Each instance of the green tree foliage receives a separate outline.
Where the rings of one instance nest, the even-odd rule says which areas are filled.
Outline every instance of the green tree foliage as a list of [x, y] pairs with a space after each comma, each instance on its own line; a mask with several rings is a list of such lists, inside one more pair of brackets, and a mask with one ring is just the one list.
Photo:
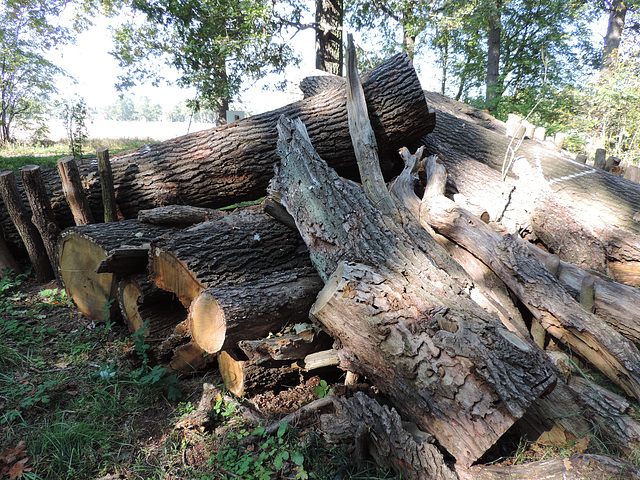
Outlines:
[[195, 109], [205, 107], [222, 112], [226, 108], [228, 100], [240, 92], [243, 81], [256, 80], [271, 72], [281, 73], [288, 64], [296, 61], [294, 50], [284, 37], [286, 28], [293, 25], [300, 25], [302, 10], [300, 6], [288, 1], [274, 0], [186, 0], [178, 2], [171, 0], [155, 0], [151, 1], [133, 0], [131, 5], [134, 10], [144, 14], [146, 23], [129, 22], [115, 30], [116, 49], [114, 55], [126, 72], [121, 78], [120, 87], [125, 88], [153, 79], [156, 84], [164, 80], [158, 67], [163, 63], [176, 67], [180, 74], [178, 85], [195, 87], [199, 96], [192, 102]]
[[[79, 0], [75, 2], [71, 0], [4, 0], [0, 4], [0, 143], [10, 142], [12, 138], [12, 129], [17, 125], [26, 123], [40, 112], [56, 91], [55, 78], [65, 73], [45, 58], [44, 53], [51, 49], [73, 41], [75, 35], [90, 24], [90, 19], [98, 9], [108, 13], [116, 6], [115, 2], [107, 0]], [[59, 23], [59, 18], [67, 10], [73, 10], [71, 26], [67, 27]]]

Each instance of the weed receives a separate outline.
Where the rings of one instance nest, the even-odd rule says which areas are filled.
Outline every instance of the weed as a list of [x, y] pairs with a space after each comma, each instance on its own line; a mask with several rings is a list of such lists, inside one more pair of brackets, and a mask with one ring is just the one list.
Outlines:
[[323, 398], [328, 396], [332, 394], [333, 393], [333, 389], [329, 387], [328, 383], [324, 380], [321, 380], [319, 384], [315, 387], [314, 388], [314, 392], [318, 398]]

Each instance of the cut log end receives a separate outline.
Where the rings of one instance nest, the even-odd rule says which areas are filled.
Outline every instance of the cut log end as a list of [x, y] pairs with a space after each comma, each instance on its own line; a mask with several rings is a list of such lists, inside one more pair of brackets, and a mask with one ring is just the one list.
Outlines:
[[219, 352], [224, 343], [226, 335], [226, 320], [224, 312], [220, 305], [213, 296], [204, 291], [191, 304], [189, 317], [190, 327], [194, 341], [207, 352], [211, 353], [215, 353]]
[[204, 288], [202, 284], [196, 280], [189, 268], [175, 256], [159, 248], [152, 249], [152, 256], [150, 264], [150, 279], [160, 288], [164, 290], [175, 294], [184, 306], [188, 308], [192, 302]]

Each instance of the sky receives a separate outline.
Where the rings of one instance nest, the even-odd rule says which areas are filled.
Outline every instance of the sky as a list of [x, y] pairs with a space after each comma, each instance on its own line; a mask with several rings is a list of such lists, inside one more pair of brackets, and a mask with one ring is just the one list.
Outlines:
[[[117, 60], [108, 53], [114, 49], [109, 26], [118, 20], [98, 16], [93, 27], [79, 35], [75, 45], [68, 45], [59, 50], [49, 52], [47, 58], [62, 68], [76, 80], [61, 79], [58, 84], [63, 99], [70, 99], [76, 96], [84, 98], [88, 107], [98, 111], [114, 103], [122, 92], [126, 96], [135, 99], [146, 95], [153, 103], [157, 103], [167, 109], [194, 96], [195, 91], [176, 87], [144, 85], [123, 92], [117, 91], [115, 87], [119, 71]], [[240, 105], [235, 105], [239, 109], [249, 111], [254, 114], [277, 108], [298, 99], [291, 92], [297, 93], [296, 85], [305, 76], [313, 74], [315, 39], [313, 31], [309, 30], [298, 33], [293, 39], [293, 43], [301, 55], [302, 62], [299, 68], [289, 68], [285, 77], [289, 82], [289, 94], [269, 91], [266, 95], [262, 86], [282, 80], [282, 78], [268, 78], [251, 87], [242, 96]], [[177, 72], [166, 71], [169, 77], [176, 78]]]

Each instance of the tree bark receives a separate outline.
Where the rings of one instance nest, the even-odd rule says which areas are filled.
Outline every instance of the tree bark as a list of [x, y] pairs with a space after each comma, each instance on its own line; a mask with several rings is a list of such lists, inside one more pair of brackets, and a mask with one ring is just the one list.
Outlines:
[[179, 227], [183, 228], [214, 219], [225, 215], [226, 213], [219, 210], [183, 205], [168, 205], [170, 206], [159, 207], [147, 210], [141, 210], [138, 214], [138, 220], [142, 222], [160, 225]]
[[262, 212], [261, 205], [238, 210], [231, 214], [197, 225], [154, 243], [150, 258], [150, 280], [162, 289], [175, 294], [186, 308], [206, 288], [233, 286], [271, 276], [279, 272], [296, 271], [301, 275], [311, 271], [311, 266], [298, 234]]
[[[155, 226], [132, 220], [72, 227], [61, 233], [58, 246], [60, 274], [64, 282], [67, 294], [84, 314], [95, 320], [103, 321], [109, 318], [119, 318], [119, 309], [116, 301], [117, 275], [113, 273], [96, 273], [96, 268], [109, 254], [123, 246], [138, 247], [149, 245], [152, 240], [174, 230], [168, 228]], [[144, 263], [140, 266], [144, 270]]]
[[[627, 265], [633, 270], [640, 261], [640, 224], [632, 219], [640, 210], [640, 186], [609, 173], [573, 162], [534, 141], [525, 139], [514, 156], [522, 156], [531, 166], [529, 173], [517, 182], [508, 175], [504, 182], [501, 177], [504, 162], [511, 163], [509, 139], [503, 136], [500, 125], [477, 117], [464, 106], [458, 111], [455, 102], [427, 92], [429, 103], [437, 110], [437, 126], [431, 134], [423, 139], [426, 153], [436, 155], [445, 165], [450, 178], [450, 187], [465, 195], [469, 200], [480, 204], [489, 212], [491, 221], [500, 221], [509, 232], [530, 231], [543, 223], [543, 219], [557, 217], [545, 240], [548, 249], [566, 261], [597, 270], [611, 272], [616, 279], [623, 279], [615, 273]], [[554, 214], [560, 205], [571, 216]], [[563, 247], [563, 240], [571, 239], [573, 247], [569, 249]], [[535, 179], [527, 175], [542, 172]], [[578, 246], [582, 253], [578, 255], [574, 253]], [[546, 185], [540, 189], [541, 177]], [[544, 202], [550, 198], [554, 201], [549, 204]], [[624, 277], [631, 277], [627, 270]], [[583, 233], [575, 235], [578, 230]]]
[[85, 193], [83, 188], [82, 181], [78, 167], [73, 157], [64, 157], [58, 161], [58, 169], [61, 180], [62, 190], [73, 215], [75, 223], [77, 226], [90, 224], [94, 222], [92, 213]]
[[[382, 215], [363, 194], [360, 186], [341, 179], [321, 161], [301, 132], [282, 119], [280, 125], [282, 165], [271, 187], [280, 195], [310, 249], [312, 261], [323, 278], [330, 278], [311, 312], [333, 336], [341, 340], [343, 358], [353, 371], [368, 376], [419, 428], [433, 433], [441, 444], [462, 464], [469, 465], [483, 454], [544, 391], [552, 387], [555, 378], [535, 348], [501, 326], [497, 320], [489, 316], [463, 293], [468, 277], [419, 225], [415, 225], [399, 210], [396, 215]], [[378, 266], [374, 268], [349, 262], [354, 261]]]
[[8, 213], [26, 248], [37, 278], [41, 282], [46, 282], [54, 277], [52, 268], [45, 247], [38, 231], [31, 221], [30, 216], [25, 206], [22, 201], [13, 172], [9, 171], [0, 172], [0, 192]]
[[334, 75], [341, 76], [343, 60], [342, 47], [343, 0], [316, 0], [316, 69], [324, 71]]
[[611, 72], [617, 64], [618, 54], [618, 49], [622, 38], [627, 10], [626, 0], [612, 0], [607, 30], [605, 37], [605, 44], [603, 52], [601, 70], [603, 72]]
[[109, 158], [108, 147], [99, 147], [96, 151], [102, 196], [102, 200], [104, 213], [104, 223], [118, 221], [117, 207], [114, 187], [113, 182], [113, 175]]
[[8, 246], [4, 238], [4, 235], [0, 227], [0, 279], [5, 275], [6, 271], [12, 271], [16, 273], [22, 273], [22, 270]]
[[239, 341], [252, 340], [281, 332], [285, 326], [305, 322], [309, 315], [309, 310], [322, 286], [322, 281], [315, 275], [301, 276], [294, 272], [285, 271], [272, 274], [267, 277], [231, 286], [219, 286], [202, 291], [192, 302], [189, 311], [189, 326], [193, 341], [210, 354], [237, 347]]
[[60, 230], [57, 224], [46, 190], [41, 174], [39, 166], [30, 165], [21, 168], [21, 177], [31, 209], [32, 215], [32, 221], [38, 231], [43, 242], [52, 268], [54, 272], [58, 272], [57, 243]]
[[497, 101], [501, 96], [499, 80], [500, 68], [501, 42], [501, 20], [502, 0], [491, 1], [490, 10], [487, 15], [488, 24], [487, 39], [487, 60], [486, 83], [486, 98], [485, 107], [491, 112], [495, 111], [497, 105]]

